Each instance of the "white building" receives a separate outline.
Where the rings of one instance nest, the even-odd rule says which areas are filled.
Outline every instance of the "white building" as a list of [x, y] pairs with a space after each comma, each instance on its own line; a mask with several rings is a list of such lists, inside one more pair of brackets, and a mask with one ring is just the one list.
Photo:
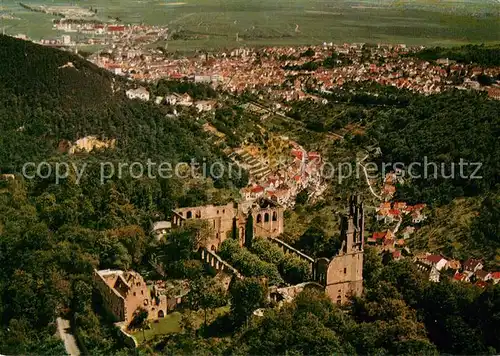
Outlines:
[[139, 87], [141, 88], [127, 90], [126, 93], [127, 97], [130, 99], [138, 99], [144, 101], [149, 101], [150, 97], [150, 95], [148, 91], [143, 87]]
[[215, 106], [215, 102], [213, 101], [197, 101], [195, 104], [196, 107], [199, 112], [207, 111], [211, 111], [214, 107]]
[[71, 43], [71, 36], [67, 35], [62, 35], [62, 41], [63, 45], [70, 45]]
[[161, 239], [171, 230], [172, 226], [171, 222], [167, 221], [160, 221], [153, 224], [152, 231], [153, 235], [159, 240]]

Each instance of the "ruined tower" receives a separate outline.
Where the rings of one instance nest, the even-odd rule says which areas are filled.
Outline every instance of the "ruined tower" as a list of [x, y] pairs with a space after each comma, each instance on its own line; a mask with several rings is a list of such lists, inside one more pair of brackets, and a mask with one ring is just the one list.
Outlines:
[[333, 257], [326, 267], [326, 272], [322, 278], [326, 293], [334, 303], [341, 304], [345, 303], [348, 299], [350, 295], [361, 295], [363, 288], [363, 257], [364, 235], [364, 218], [363, 203], [360, 203], [358, 197], [350, 197], [348, 214], [342, 217], [341, 235], [342, 241], [342, 245], [336, 256]]

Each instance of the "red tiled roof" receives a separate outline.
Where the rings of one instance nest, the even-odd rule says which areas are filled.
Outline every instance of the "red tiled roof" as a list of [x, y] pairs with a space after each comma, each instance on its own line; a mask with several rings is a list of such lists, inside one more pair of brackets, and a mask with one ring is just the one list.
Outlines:
[[297, 158], [297, 159], [302, 160], [303, 154], [303, 152], [299, 150], [293, 149], [291, 150], [291, 154]]
[[264, 191], [264, 188], [260, 186], [255, 186], [257, 187], [252, 188], [252, 192], [255, 193], [259, 193]]
[[474, 284], [477, 286], [481, 288], [486, 288], [487, 284], [486, 282], [482, 281], [478, 281]]
[[500, 279], [500, 272], [493, 272], [491, 273], [492, 279]]
[[475, 259], [468, 259], [468, 260], [464, 262], [464, 268], [467, 269], [474, 269], [478, 264], [482, 262], [481, 260]]
[[393, 206], [394, 206], [395, 209], [401, 209], [407, 206], [408, 205], [404, 202], [395, 202]]
[[426, 260], [433, 263], [437, 263], [441, 261], [443, 258], [442, 256], [438, 255], [428, 255], [426, 258]]
[[374, 234], [373, 232], [372, 238], [377, 240], [378, 239], [384, 239], [386, 237], [387, 233], [388, 232], [375, 232]]
[[125, 26], [108, 26], [108, 31], [117, 31], [115, 32], [123, 31], [125, 30]]
[[390, 193], [394, 193], [396, 191], [396, 187], [392, 185], [386, 184], [384, 187], [384, 191]]
[[402, 213], [401, 212], [399, 209], [393, 209], [389, 210], [389, 215], [393, 215], [398, 216]]
[[391, 205], [391, 203], [389, 202], [385, 202], [381, 203], [379, 208], [382, 209], [390, 209]]
[[394, 239], [392, 239], [386, 238], [383, 243], [385, 246], [389, 246], [394, 245]]
[[457, 271], [453, 277], [453, 279], [459, 281], [463, 281], [465, 279], [465, 275], [462, 273], [458, 273]]
[[486, 271], [482, 270], [479, 270], [475, 272], [476, 276], [482, 279], [486, 278], [490, 273]]
[[317, 152], [309, 152], [308, 154], [308, 158], [311, 159], [319, 158], [320, 156], [321, 155]]

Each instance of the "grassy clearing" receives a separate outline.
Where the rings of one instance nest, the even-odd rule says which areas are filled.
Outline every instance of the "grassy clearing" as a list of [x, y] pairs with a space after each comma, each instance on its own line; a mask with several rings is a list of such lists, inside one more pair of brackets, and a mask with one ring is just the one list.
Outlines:
[[[148, 341], [159, 335], [165, 335], [173, 333], [177, 333], [182, 331], [181, 325], [182, 313], [177, 311], [166, 315], [168, 316], [155, 322], [150, 322], [150, 329], [145, 330], [144, 333], [140, 330], [133, 333], [132, 334], [140, 344], [145, 340]], [[210, 323], [218, 317], [230, 312], [230, 306], [225, 306], [216, 309], [212, 312], [208, 314], [208, 322]], [[204, 321], [204, 312], [201, 310], [193, 313], [194, 323], [198, 328], [202, 326]]]

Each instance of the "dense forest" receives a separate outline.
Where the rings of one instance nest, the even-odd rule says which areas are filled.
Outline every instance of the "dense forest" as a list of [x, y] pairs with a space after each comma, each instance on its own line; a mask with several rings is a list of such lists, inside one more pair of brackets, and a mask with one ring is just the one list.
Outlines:
[[[472, 285], [452, 283], [448, 281], [433, 283], [426, 281], [413, 264], [407, 261], [393, 261], [389, 258], [384, 258], [385, 264], [373, 249], [368, 248], [365, 254], [364, 278], [366, 291], [363, 297], [355, 298], [350, 306], [346, 308], [335, 305], [320, 291], [313, 288], [304, 290], [292, 303], [267, 311], [263, 317], [248, 317], [248, 311], [267, 304], [257, 281], [250, 278], [234, 284], [228, 292], [232, 307], [229, 315], [217, 318], [205, 328], [194, 332], [189, 326], [181, 333], [152, 340], [144, 349], [168, 354], [249, 354], [270, 355], [291, 353], [299, 355], [320, 355], [333, 353], [352, 354], [374, 354], [387, 355], [400, 354], [423, 355], [452, 354], [493, 354], [500, 347], [498, 343], [500, 290], [498, 285], [489, 287], [484, 291]], [[253, 298], [249, 298], [251, 290]]]
[[[3, 36], [0, 40], [0, 173], [13, 173], [17, 178], [12, 182], [0, 181], [0, 257], [2, 265], [0, 285], [1, 352], [11, 354], [62, 354], [62, 345], [54, 337], [56, 316], [65, 315], [71, 319], [81, 344], [92, 354], [117, 352], [116, 332], [103, 313], [98, 313], [100, 303], [92, 295], [91, 273], [93, 268], [140, 268], [150, 239], [149, 232], [153, 221], [168, 218], [171, 209], [179, 205], [190, 206], [208, 202], [221, 204], [231, 200], [237, 188], [246, 185], [246, 176], [226, 176], [216, 179], [204, 175], [191, 179], [168, 178], [150, 179], [136, 176], [127, 171], [120, 177], [116, 175], [105, 181], [100, 180], [100, 162], [109, 162], [115, 166], [121, 163], [144, 162], [148, 159], [154, 162], [212, 162], [219, 161], [226, 165], [229, 159], [215, 146], [210, 144], [208, 136], [196, 122], [185, 117], [173, 117], [152, 104], [126, 99], [124, 91], [132, 85], [73, 55]], [[61, 141], [68, 140], [73, 142], [90, 134], [102, 139], [116, 139], [116, 148], [70, 154], [59, 149]], [[25, 162], [39, 163], [47, 161], [53, 171], [45, 178], [23, 179], [21, 175]], [[60, 162], [86, 169], [80, 179], [74, 170], [67, 177], [57, 182], [54, 169]]]
[[439, 47], [427, 48], [417, 53], [417, 57], [426, 60], [436, 60], [440, 58], [454, 60], [460, 63], [469, 64], [474, 64], [486, 66], [500, 66], [500, 46], [496, 45], [492, 46], [487, 46], [483, 45], [467, 45], [459, 47], [445, 48]]
[[[499, 139], [500, 133], [500, 102], [491, 100], [484, 95], [471, 92], [454, 91], [435, 96], [416, 96], [406, 107], [387, 110], [378, 115], [370, 131], [373, 138], [379, 145], [383, 153], [382, 160], [387, 163], [402, 162], [404, 169], [415, 177], [410, 184], [402, 186], [398, 193], [400, 198], [410, 201], [424, 201], [430, 203], [449, 203], [454, 197], [481, 195], [494, 188], [500, 181], [500, 143]], [[409, 169], [412, 162], [418, 163]], [[461, 160], [463, 168], [459, 169]]]

